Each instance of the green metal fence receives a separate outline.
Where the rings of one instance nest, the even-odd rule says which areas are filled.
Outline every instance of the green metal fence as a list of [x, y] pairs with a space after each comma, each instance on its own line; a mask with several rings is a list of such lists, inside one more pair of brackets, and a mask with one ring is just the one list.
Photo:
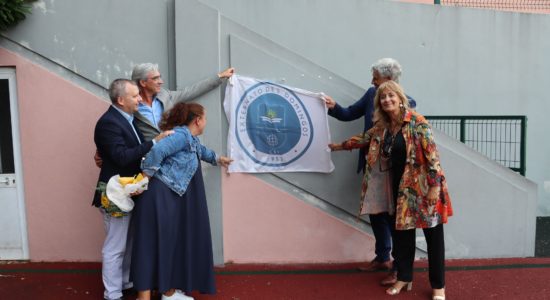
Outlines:
[[469, 146], [501, 164], [525, 176], [526, 165], [525, 163], [526, 141], [526, 124], [527, 120], [526, 116], [426, 116], [432, 126], [459, 140]]
[[478, 8], [494, 9], [501, 10], [524, 11], [538, 11], [545, 12], [550, 10], [550, 0], [434, 0], [434, 4], [439, 5], [454, 6], [458, 6]]

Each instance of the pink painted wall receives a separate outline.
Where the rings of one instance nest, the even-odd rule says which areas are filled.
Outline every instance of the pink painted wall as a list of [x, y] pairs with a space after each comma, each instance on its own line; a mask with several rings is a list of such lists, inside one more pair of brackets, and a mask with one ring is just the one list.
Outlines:
[[[93, 131], [96, 121], [108, 106], [108, 102], [71, 83], [24, 58], [0, 47], [0, 66], [15, 67], [16, 71], [22, 157], [30, 258], [34, 261], [100, 261], [104, 234], [100, 213], [90, 205], [99, 170], [93, 163], [94, 148]], [[254, 177], [244, 174], [233, 174], [222, 179], [223, 198], [224, 254], [226, 262], [245, 263], [315, 263], [364, 261], [372, 259], [374, 252], [374, 239], [329, 215]]]
[[100, 213], [90, 205], [99, 170], [94, 164], [93, 157], [95, 150], [93, 139], [93, 132], [96, 121], [108, 106], [107, 102], [37, 65], [7, 50], [0, 48], [0, 66], [8, 66], [15, 67], [16, 73], [22, 157], [30, 259], [34, 261], [99, 261], [101, 256], [101, 247], [104, 236]]
[[241, 263], [318, 263], [341, 262], [363, 262], [374, 258], [374, 238], [348, 225], [318, 209], [250, 175], [233, 173], [229, 175], [224, 175], [222, 180], [223, 200], [223, 216], [224, 258], [226, 262]]

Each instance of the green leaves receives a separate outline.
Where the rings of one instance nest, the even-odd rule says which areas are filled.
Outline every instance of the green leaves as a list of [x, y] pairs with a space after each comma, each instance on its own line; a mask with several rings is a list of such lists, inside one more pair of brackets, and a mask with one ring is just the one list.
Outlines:
[[0, 31], [4, 31], [10, 27], [15, 25], [26, 17], [27, 14], [31, 13], [31, 6], [28, 1], [22, 0], [0, 0]]

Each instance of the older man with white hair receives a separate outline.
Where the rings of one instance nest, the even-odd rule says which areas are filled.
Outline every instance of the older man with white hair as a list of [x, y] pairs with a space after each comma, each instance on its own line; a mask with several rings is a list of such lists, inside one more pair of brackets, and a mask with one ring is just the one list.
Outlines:
[[[139, 104], [136, 100], [136, 107], [131, 111], [132, 124], [137, 130], [134, 132], [141, 137], [140, 143], [150, 145], [146, 152], [141, 152], [135, 163], [139, 164], [139, 159], [152, 147], [152, 143], [168, 134], [163, 132], [159, 128], [159, 124], [163, 113], [171, 108], [176, 102], [193, 100], [202, 95], [216, 88], [226, 79], [232, 76], [234, 72], [234, 68], [229, 68], [217, 74], [215, 74], [192, 85], [177, 91], [171, 91], [161, 87], [164, 84], [157, 64], [149, 63], [143, 63], [135, 66], [132, 73], [132, 81], [126, 80], [125, 83], [130, 82], [132, 87], [136, 90], [134, 97], [136, 99], [140, 98]], [[103, 169], [110, 164], [110, 157], [98, 147], [94, 159], [97, 166]], [[110, 279], [106, 281], [106, 286], [105, 299], [115, 299], [122, 296], [119, 286], [111, 288]], [[126, 245], [126, 238], [124, 238], [124, 249], [122, 254], [125, 258], [125, 266], [129, 265], [130, 255], [129, 251], [125, 252], [127, 246], [131, 250], [131, 237], [132, 233], [127, 233], [129, 228], [125, 227], [120, 231], [129, 236], [129, 245]], [[127, 289], [132, 287], [132, 283], [128, 281], [127, 268], [124, 268], [124, 287], [122, 288]], [[94, 200], [94, 205], [99, 206], [99, 198]], [[140, 171], [138, 167], [132, 175], [134, 175]], [[123, 275], [116, 275], [118, 283], [118, 277], [123, 277]]]
[[[138, 110], [134, 114], [135, 118], [134, 122], [137, 128], [144, 136], [146, 141], [150, 141], [161, 132], [159, 128], [159, 123], [162, 118], [162, 114], [171, 108], [176, 102], [193, 100], [221, 85], [224, 79], [227, 79], [234, 74], [234, 68], [229, 68], [217, 74], [215, 74], [192, 85], [177, 91], [171, 91], [161, 87], [164, 83], [157, 64], [149, 63], [142, 63], [134, 66], [131, 77], [139, 89], [139, 95], [142, 96], [138, 106]], [[96, 151], [94, 159], [97, 166], [101, 168], [102, 159], [98, 151]]]
[[[383, 83], [390, 80], [398, 82], [402, 72], [402, 68], [398, 61], [392, 58], [382, 58], [377, 61], [371, 66], [372, 78], [371, 83], [372, 85], [360, 99], [353, 104], [345, 108], [341, 106], [330, 96], [325, 96], [327, 106], [329, 115], [341, 121], [352, 121], [364, 117], [364, 132], [368, 131], [373, 125], [372, 119], [374, 110], [374, 98], [378, 87]], [[390, 261], [390, 254], [392, 247], [392, 234], [395, 229], [394, 223], [394, 218], [390, 216], [388, 211], [369, 213], [369, 217], [375, 238], [375, 251], [376, 257], [364, 268], [359, 269], [363, 271], [373, 271], [377, 270], [390, 269], [390, 275], [381, 281], [381, 285], [390, 285], [395, 283], [397, 279], [397, 275], [394, 263], [393, 267]], [[365, 171], [365, 150], [360, 148], [357, 172]], [[408, 96], [410, 107], [415, 109], [416, 105], [415, 100]]]
[[148, 140], [160, 133], [158, 126], [164, 112], [170, 109], [177, 102], [193, 100], [209, 91], [217, 87], [226, 79], [232, 76], [234, 72], [234, 68], [229, 68], [217, 74], [215, 74], [192, 85], [177, 91], [171, 91], [161, 87], [164, 83], [157, 64], [147, 63], [143, 63], [135, 66], [132, 73], [131, 79], [136, 82], [139, 89], [142, 100], [139, 105], [138, 111], [135, 115], [136, 119], [136, 125], [145, 137]]

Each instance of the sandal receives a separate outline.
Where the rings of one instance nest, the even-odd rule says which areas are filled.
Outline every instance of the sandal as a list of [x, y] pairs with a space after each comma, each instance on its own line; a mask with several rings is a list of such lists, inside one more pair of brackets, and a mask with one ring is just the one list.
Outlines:
[[445, 300], [444, 288], [443, 290], [442, 288], [443, 292], [443, 295], [435, 295], [435, 289], [432, 297], [432, 300]]
[[406, 291], [410, 291], [412, 288], [412, 282], [409, 282], [397, 281], [395, 284], [386, 290], [386, 294], [393, 296], [399, 294], [403, 288], [404, 287], [406, 286]]

